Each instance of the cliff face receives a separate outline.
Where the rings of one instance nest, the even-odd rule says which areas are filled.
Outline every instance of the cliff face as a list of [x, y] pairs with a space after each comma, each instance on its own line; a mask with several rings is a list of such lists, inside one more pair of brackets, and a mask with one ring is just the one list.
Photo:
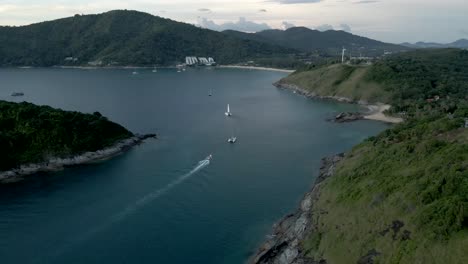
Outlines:
[[288, 215], [273, 226], [273, 234], [269, 236], [268, 240], [262, 244], [258, 251], [251, 260], [250, 263], [255, 264], [298, 264], [327, 263], [323, 260], [315, 261], [307, 257], [307, 253], [304, 249], [302, 244], [305, 239], [315, 235], [314, 233], [317, 229], [317, 219], [320, 214], [327, 213], [316, 208], [314, 201], [318, 200], [321, 190], [321, 183], [326, 179], [334, 175], [336, 164], [344, 158], [344, 154], [339, 154], [334, 156], [322, 159], [322, 164], [320, 169], [320, 173], [311, 190], [306, 194], [302, 200], [299, 208], [293, 213]]

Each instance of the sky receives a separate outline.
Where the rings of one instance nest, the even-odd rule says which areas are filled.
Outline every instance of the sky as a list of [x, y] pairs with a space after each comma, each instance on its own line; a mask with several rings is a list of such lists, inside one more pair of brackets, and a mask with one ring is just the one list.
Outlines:
[[216, 30], [232, 29], [250, 32], [273, 28], [278, 29], [285, 29], [295, 26], [305, 26], [313, 29], [324, 30], [332, 29], [349, 31], [354, 34], [392, 43], [427, 41], [448, 43], [461, 38], [468, 38], [468, 0], [233, 0], [102, 0], [98, 1], [82, 0], [0, 0], [0, 25], [18, 26], [80, 14], [95, 14], [117, 9], [128, 9], [146, 12], [151, 14]]

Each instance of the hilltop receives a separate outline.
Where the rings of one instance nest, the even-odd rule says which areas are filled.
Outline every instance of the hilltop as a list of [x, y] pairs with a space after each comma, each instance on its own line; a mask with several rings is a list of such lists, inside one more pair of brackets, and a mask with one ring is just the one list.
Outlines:
[[341, 53], [342, 48], [345, 47], [348, 51], [355, 52], [355, 56], [359, 56], [361, 52], [364, 56], [380, 56], [386, 51], [393, 52], [407, 50], [409, 47], [386, 43], [352, 34], [344, 31], [340, 31], [330, 30], [322, 32], [317, 30], [313, 30], [305, 27], [294, 27], [286, 30], [266, 30], [255, 33], [247, 33], [230, 30], [222, 31], [226, 34], [248, 40], [252, 40], [265, 43], [269, 43], [305, 52], [316, 52], [335, 56]]
[[401, 44], [400, 45], [412, 48], [460, 48], [467, 49], [468, 47], [468, 40], [466, 39], [460, 39], [458, 40], [450, 43], [446, 43], [442, 44], [443, 43], [427, 42], [422, 42], [422, 41], [414, 43], [410, 43], [406, 42]]
[[[95, 15], [81, 15], [19, 27], [0, 27], [0, 66], [42, 66], [65, 65], [88, 65], [89, 61], [96, 65], [173, 65], [184, 60], [185, 56], [195, 56], [214, 57], [219, 63], [226, 64], [244, 61], [249, 59], [282, 56], [295, 52], [294, 50], [265, 43], [236, 38], [222, 33], [209, 30], [140, 12], [123, 10], [117, 10]], [[70, 60], [65, 61], [68, 56]]]

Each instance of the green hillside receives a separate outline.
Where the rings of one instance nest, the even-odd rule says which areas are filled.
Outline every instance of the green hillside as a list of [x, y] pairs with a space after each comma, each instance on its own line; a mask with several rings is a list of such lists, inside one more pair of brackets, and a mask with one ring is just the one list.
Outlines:
[[298, 50], [302, 52], [319, 52], [331, 55], [341, 55], [342, 48], [345, 46], [348, 52], [356, 52], [355, 56], [361, 54], [368, 56], [380, 56], [386, 51], [399, 51], [408, 50], [408, 47], [386, 43], [352, 34], [344, 31], [340, 31], [330, 30], [322, 32], [317, 30], [313, 30], [305, 27], [295, 27], [285, 30], [266, 30], [255, 33], [247, 33], [230, 30], [223, 31], [224, 33], [236, 37], [261, 42], [270, 43]]
[[[440, 107], [447, 112], [456, 110], [456, 105], [468, 99], [468, 51], [456, 49], [442, 49], [438, 50], [420, 50], [402, 53], [385, 58], [370, 66], [361, 66], [336, 64], [320, 66], [313, 66], [297, 72], [281, 80], [278, 84], [292, 84], [321, 96], [332, 96], [347, 97], [355, 101], [364, 100], [370, 102], [379, 102], [388, 103], [393, 105], [392, 111], [396, 113], [403, 112], [416, 115], [424, 115], [433, 108], [437, 112]], [[428, 100], [432, 100], [439, 97], [428, 105]]]
[[348, 153], [343, 161], [338, 164], [335, 175], [325, 180], [320, 187], [320, 194], [313, 207], [314, 231], [307, 239], [300, 242], [306, 255], [315, 260], [323, 259], [330, 263], [465, 263], [468, 256], [468, 131], [464, 124], [468, 118], [468, 51], [448, 49], [417, 51], [393, 56], [368, 67], [333, 65], [294, 74], [284, 80], [323, 94], [338, 94], [356, 99], [365, 98], [394, 104], [394, 111], [406, 111], [407, 121], [363, 142]]
[[[102, 61], [104, 65], [108, 64], [119, 65], [169, 65], [184, 61], [185, 56], [198, 56], [213, 57], [220, 63], [233, 63], [255, 58], [284, 56], [295, 51], [289, 49], [264, 43], [240, 39], [217, 32], [135, 11], [118, 10], [96, 15], [82, 15], [19, 27], [0, 27], [0, 66], [34, 66], [71, 65], [87, 65], [89, 61], [96, 62]], [[65, 57], [75, 57], [77, 61], [65, 61]]]
[[[335, 175], [324, 182], [321, 190], [321, 194], [314, 206], [316, 210], [327, 213], [315, 215], [317, 222], [317, 230], [303, 244], [308, 256], [317, 259], [325, 259], [330, 263], [465, 263], [468, 254], [468, 128], [463, 128], [464, 122], [463, 117], [468, 117], [468, 107], [463, 111], [457, 111], [453, 119], [441, 115], [437, 118], [426, 118], [400, 125], [362, 143], [347, 154], [345, 160], [339, 164]], [[378, 252], [373, 258], [374, 262], [361, 262], [369, 252]]]
[[89, 151], [95, 151], [110, 146], [120, 140], [133, 136], [133, 134], [121, 126], [108, 120], [97, 112], [93, 114], [84, 114], [77, 112], [64, 111], [47, 106], [39, 106], [29, 103], [16, 103], [0, 101], [0, 171], [11, 169], [19, 165], [28, 163], [41, 162], [51, 157], [65, 157]]
[[385, 90], [381, 84], [365, 79], [370, 68], [363, 66], [352, 66], [337, 64], [322, 66], [312, 70], [297, 72], [279, 81], [280, 84], [293, 84], [309, 92], [311, 92], [319, 96], [328, 96], [345, 97], [357, 101], [363, 100], [370, 102], [388, 102], [390, 99], [390, 93]]

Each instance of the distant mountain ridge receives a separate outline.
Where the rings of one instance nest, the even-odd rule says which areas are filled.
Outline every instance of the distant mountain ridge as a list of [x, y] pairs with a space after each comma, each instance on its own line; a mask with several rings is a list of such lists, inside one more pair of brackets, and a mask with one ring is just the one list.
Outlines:
[[247, 33], [230, 30], [223, 31], [223, 33], [239, 38], [274, 44], [290, 48], [299, 50], [303, 52], [316, 52], [314, 51], [327, 52], [333, 55], [340, 54], [343, 47], [350, 51], [363, 53], [363, 55], [380, 55], [387, 51], [393, 52], [406, 50], [409, 48], [398, 45], [383, 42], [359, 36], [343, 31], [328, 30], [324, 32], [303, 27], [293, 27], [286, 30], [266, 30], [255, 33]]
[[234, 63], [254, 58], [278, 56], [297, 52], [294, 50], [266, 43], [236, 38], [222, 33], [136, 11], [116, 10], [96, 15], [81, 15], [19, 27], [0, 27], [0, 66], [48, 66], [68, 64], [77, 65], [84, 65], [91, 61], [96, 65], [169, 65], [184, 61], [185, 56], [195, 56], [214, 57], [219, 63]]
[[432, 42], [422, 42], [422, 41], [414, 43], [410, 43], [406, 42], [400, 45], [412, 48], [458, 48], [467, 49], [468, 47], [468, 39], [459, 39], [459, 40], [449, 43], [445, 44]]

